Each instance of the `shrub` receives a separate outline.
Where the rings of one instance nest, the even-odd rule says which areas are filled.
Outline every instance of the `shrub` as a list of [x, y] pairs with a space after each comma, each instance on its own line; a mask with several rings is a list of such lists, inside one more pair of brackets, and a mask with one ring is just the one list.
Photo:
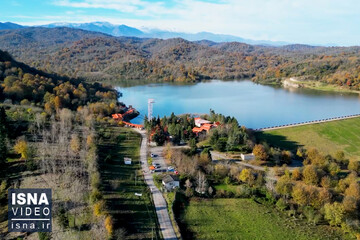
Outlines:
[[105, 220], [105, 227], [107, 231], [109, 237], [111, 237], [113, 234], [113, 220], [111, 216], [107, 216]]
[[281, 198], [276, 202], [276, 206], [279, 210], [283, 211], [287, 209], [288, 205], [286, 201], [282, 198]]
[[344, 207], [341, 203], [335, 202], [332, 204], [328, 203], [324, 205], [325, 216], [324, 216], [327, 221], [328, 219], [329, 224], [333, 226], [340, 226], [342, 223], [344, 219], [345, 211]]
[[38, 234], [39, 240], [50, 240], [51, 238], [51, 237], [50, 233], [46, 232], [38, 232]]
[[235, 197], [244, 198], [249, 198], [251, 195], [251, 191], [250, 187], [249, 187], [245, 185], [241, 185], [237, 187], [235, 193]]
[[303, 209], [303, 213], [307, 219], [309, 223], [317, 224], [322, 218], [322, 215], [313, 208], [309, 206], [307, 206]]
[[102, 199], [103, 197], [99, 190], [97, 189], [93, 189], [93, 190], [90, 195], [90, 199], [91, 203], [94, 203]]
[[95, 203], [93, 207], [93, 211], [95, 216], [98, 217], [105, 214], [106, 210], [105, 202], [104, 201], [100, 201], [96, 203]]

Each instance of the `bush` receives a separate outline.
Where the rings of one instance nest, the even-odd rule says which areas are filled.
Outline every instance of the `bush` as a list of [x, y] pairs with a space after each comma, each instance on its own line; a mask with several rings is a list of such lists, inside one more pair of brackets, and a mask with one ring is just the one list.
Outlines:
[[38, 232], [38, 234], [39, 240], [50, 240], [51, 238], [51, 237], [50, 233], [46, 232]]
[[113, 220], [111, 216], [107, 216], [105, 220], [105, 227], [107, 231], [109, 237], [111, 237], [113, 234]]
[[235, 197], [242, 198], [249, 198], [251, 195], [251, 191], [250, 187], [249, 187], [246, 185], [241, 185], [236, 188]]
[[288, 205], [286, 201], [282, 198], [281, 198], [276, 202], [276, 206], [279, 210], [283, 211], [287, 209], [288, 207]]
[[96, 203], [95, 202], [93, 209], [94, 214], [96, 217], [100, 217], [100, 216], [105, 214], [106, 212], [106, 208], [105, 203], [104, 201], [100, 201]]
[[93, 203], [94, 203], [102, 199], [103, 197], [99, 190], [97, 189], [93, 189], [93, 190], [90, 195], [90, 202]]
[[64, 229], [68, 228], [69, 226], [69, 221], [68, 217], [66, 213], [66, 210], [64, 208], [60, 208], [59, 212], [58, 213], [58, 222], [60, 226]]
[[304, 215], [307, 219], [309, 223], [317, 224], [322, 218], [322, 215], [317, 211], [313, 208], [309, 206], [305, 206], [307, 207], [304, 207], [303, 212]]

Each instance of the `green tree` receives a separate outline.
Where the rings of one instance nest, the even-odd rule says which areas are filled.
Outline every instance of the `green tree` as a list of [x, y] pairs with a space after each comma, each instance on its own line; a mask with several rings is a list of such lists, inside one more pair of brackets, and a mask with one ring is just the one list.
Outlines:
[[190, 150], [191, 154], [195, 154], [197, 150], [196, 140], [197, 139], [193, 138], [192, 139], [191, 138], [189, 142]]
[[334, 202], [333, 204], [329, 203], [325, 204], [324, 209], [325, 213], [324, 217], [327, 221], [328, 219], [329, 224], [333, 226], [339, 226], [343, 222], [345, 213], [345, 209], [343, 205], [342, 204], [338, 202]]
[[286, 197], [289, 197], [292, 192], [292, 189], [293, 185], [291, 180], [289, 176], [287, 175], [283, 175], [278, 181], [276, 185], [275, 189], [277, 193], [282, 195]]

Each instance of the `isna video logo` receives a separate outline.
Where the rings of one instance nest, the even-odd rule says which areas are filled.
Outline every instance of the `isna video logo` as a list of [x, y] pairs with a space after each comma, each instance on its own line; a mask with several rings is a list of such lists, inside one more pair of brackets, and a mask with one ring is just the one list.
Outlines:
[[52, 194], [51, 189], [8, 189], [8, 232], [51, 232], [52, 228], [51, 224], [52, 207]]

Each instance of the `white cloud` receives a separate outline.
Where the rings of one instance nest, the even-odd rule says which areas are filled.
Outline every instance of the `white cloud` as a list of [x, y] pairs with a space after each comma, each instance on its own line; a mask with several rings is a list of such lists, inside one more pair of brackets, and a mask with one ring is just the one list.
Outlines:
[[[192, 32], [207, 31], [217, 33], [237, 35], [246, 38], [308, 43], [317, 43], [340, 42], [347, 44], [359, 43], [360, 33], [356, 23], [360, 21], [360, 16], [358, 12], [360, 8], [360, 1], [352, 0], [344, 1], [334, 0], [224, 0], [218, 3], [195, 0], [176, 0], [170, 6], [164, 2], [150, 2], [143, 0], [77, 0], [54, 0], [55, 5], [85, 10], [85, 12], [74, 15], [58, 16], [64, 21], [74, 22], [105, 21], [117, 24], [125, 24], [136, 27], [151, 28], [156, 28], [175, 31]], [[115, 13], [110, 16], [86, 15], [86, 10], [97, 8], [115, 10], [132, 17], [117, 17]], [[48, 20], [56, 21], [57, 16], [48, 16]], [[47, 17], [42, 17], [37, 21], [45, 21]]]

